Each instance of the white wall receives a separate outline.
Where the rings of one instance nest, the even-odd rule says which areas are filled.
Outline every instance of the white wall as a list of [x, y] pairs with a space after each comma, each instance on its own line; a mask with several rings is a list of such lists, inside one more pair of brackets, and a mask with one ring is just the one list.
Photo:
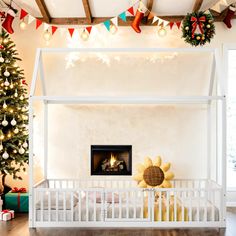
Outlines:
[[[97, 37], [93, 37], [87, 42], [82, 42], [78, 39], [71, 41], [67, 33], [61, 34], [57, 31], [51, 41], [49, 47], [65, 47], [69, 46], [80, 47], [191, 47], [186, 44], [181, 37], [181, 31], [176, 29], [168, 32], [168, 36], [164, 38], [158, 38], [156, 31], [156, 27], [142, 27], [142, 34], [136, 34], [130, 27], [120, 27], [117, 35], [109, 35], [103, 28], [104, 33]], [[173, 130], [162, 130], [163, 127], [158, 127], [161, 129], [156, 129], [159, 124], [155, 124], [152, 128], [150, 125], [144, 134], [144, 139], [136, 136], [132, 144], [136, 147], [141, 144], [145, 147], [147, 151], [138, 149], [136, 161], [141, 161], [145, 155], [149, 155], [154, 156], [158, 154], [163, 154], [166, 160], [175, 162], [174, 170], [178, 177], [189, 175], [190, 177], [193, 166], [202, 169], [205, 163], [197, 163], [196, 155], [193, 158], [194, 165], [188, 167], [190, 168], [188, 172], [184, 172], [183, 163], [185, 163], [183, 158], [179, 164], [175, 157], [182, 155], [177, 153], [173, 154], [170, 149], [161, 142], [160, 148], [154, 146], [156, 137], [160, 137], [162, 133], [166, 133], [166, 137], [172, 137], [171, 144], [175, 142], [174, 138], [179, 137], [178, 132], [173, 136]], [[27, 80], [30, 83], [32, 75], [35, 52], [37, 47], [45, 47], [47, 46], [42, 37], [42, 28], [36, 31], [34, 25], [30, 25], [25, 31], [21, 31], [17, 25], [15, 28], [16, 32], [12, 37], [16, 44], [22, 60], [21, 64], [24, 69]], [[177, 114], [175, 122], [181, 123], [181, 120], [192, 115], [186, 111], [177, 110], [172, 107], [168, 107], [164, 113], [163, 109], [159, 109], [153, 113], [153, 109], [145, 108], [145, 112], [141, 114], [138, 108], [129, 109], [122, 107], [122, 112], [130, 118], [126, 121], [122, 121], [120, 124], [132, 122], [129, 134], [130, 136], [126, 136], [126, 132], [122, 132], [123, 136], [120, 140], [111, 130], [109, 133], [109, 138], [112, 134], [114, 138], [113, 143], [126, 142], [129, 137], [135, 136], [136, 126], [139, 125], [141, 130], [146, 123], [154, 123], [156, 117], [160, 117], [160, 119], [166, 119], [166, 113], [171, 117]], [[88, 140], [93, 138], [93, 142], [97, 141], [97, 134], [102, 133], [103, 129], [108, 124], [103, 121], [111, 122], [108, 117], [104, 120], [99, 117], [99, 108], [93, 109], [85, 108], [79, 111], [75, 108], [75, 116], [82, 122], [82, 117], [90, 131], [90, 137], [83, 142], [87, 145], [85, 147], [79, 146], [76, 148], [77, 156], [82, 159], [88, 157], [88, 149], [89, 144]], [[229, 31], [222, 23], [216, 23], [216, 35], [209, 46], [212, 47], [222, 48], [222, 43], [234, 42], [236, 37], [236, 31], [234, 27]], [[51, 165], [54, 170], [55, 174], [62, 174], [66, 176], [69, 169], [68, 161], [60, 161], [55, 159]], [[53, 141], [50, 149], [55, 150], [56, 145], [60, 144], [68, 145], [72, 143], [68, 140], [63, 143], [63, 138]], [[15, 182], [10, 178], [8, 178], [8, 183], [13, 186], [18, 185], [27, 185], [27, 175], [23, 174], [24, 182]], [[117, 108], [112, 106], [106, 108], [104, 112], [107, 114], [114, 113], [117, 117]], [[76, 160], [76, 165], [70, 164], [74, 173], [80, 169], [81, 164], [78, 158]], [[68, 170], [64, 172], [62, 168], [53, 168], [59, 163], [62, 167], [66, 164]], [[77, 136], [81, 140], [86, 136], [85, 129]], [[189, 138], [187, 134], [181, 141], [181, 145], [184, 146]], [[103, 122], [96, 132], [93, 128], [98, 123]], [[92, 121], [86, 119], [91, 116], [91, 112], [96, 119]], [[58, 66], [55, 62], [51, 60], [50, 65], [56, 68]], [[191, 150], [186, 149], [185, 155], [189, 154], [189, 158], [191, 158]], [[192, 129], [197, 128], [193, 126], [189, 126], [189, 135]], [[141, 115], [142, 121], [142, 125], [137, 120]], [[83, 173], [88, 173], [88, 164], [87, 165]], [[37, 173], [38, 179], [40, 175], [39, 167], [38, 165]], [[74, 109], [71, 107], [64, 107], [63, 110]], [[66, 111], [60, 119], [64, 118], [66, 121]], [[115, 124], [115, 130], [118, 130], [118, 124]], [[121, 120], [121, 113], [118, 113], [119, 120]], [[76, 140], [71, 138], [73, 142], [76, 146]], [[68, 128], [73, 130], [71, 123]], [[101, 141], [107, 142], [106, 137]], [[193, 118], [194, 124], [198, 120]], [[199, 139], [199, 132], [195, 139]], [[54, 135], [55, 129], [50, 135]], [[87, 160], [83, 163], [89, 163]], [[191, 76], [191, 71], [188, 72]], [[63, 171], [56, 171], [56, 169]], [[199, 118], [201, 118], [200, 112]], [[78, 129], [83, 127], [77, 127]]]

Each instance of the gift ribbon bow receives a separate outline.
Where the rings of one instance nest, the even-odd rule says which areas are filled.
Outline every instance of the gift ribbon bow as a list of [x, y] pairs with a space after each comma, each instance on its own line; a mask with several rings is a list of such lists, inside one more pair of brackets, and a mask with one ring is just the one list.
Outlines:
[[11, 214], [11, 218], [13, 218], [13, 212], [12, 212], [8, 210], [4, 210], [1, 212], [3, 215], [9, 213]]
[[193, 16], [192, 15], [190, 20], [192, 23], [192, 38], [194, 38], [194, 34], [197, 27], [198, 25], [199, 27], [200, 31], [203, 35], [203, 22], [204, 22], [206, 21], [206, 17], [204, 16], [199, 17], [199, 18]]
[[26, 191], [27, 193], [26, 188], [19, 188], [15, 187], [13, 188], [12, 188], [11, 192], [14, 193], [26, 193]]

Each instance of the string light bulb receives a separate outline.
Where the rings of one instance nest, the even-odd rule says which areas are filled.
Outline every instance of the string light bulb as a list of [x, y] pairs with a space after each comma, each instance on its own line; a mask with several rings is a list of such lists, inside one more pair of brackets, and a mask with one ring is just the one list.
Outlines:
[[52, 36], [50, 32], [49, 33], [48, 29], [44, 32], [43, 36], [46, 42], [47, 41], [48, 43], [48, 40], [49, 42]]
[[89, 34], [87, 30], [85, 29], [83, 29], [82, 34], [81, 32], [80, 36], [83, 41], [87, 41], [89, 38]]
[[4, 100], [3, 107], [5, 110], [7, 107], [7, 105], [5, 101]]
[[110, 33], [114, 35], [114, 33], [115, 35], [118, 29], [116, 25], [115, 24], [111, 24], [110, 27]]
[[167, 29], [166, 31], [165, 27], [161, 26], [158, 30], [158, 36], [161, 37], [165, 37], [167, 33]]
[[26, 23], [23, 21], [21, 21], [19, 25], [22, 30], [25, 30], [26, 26]]

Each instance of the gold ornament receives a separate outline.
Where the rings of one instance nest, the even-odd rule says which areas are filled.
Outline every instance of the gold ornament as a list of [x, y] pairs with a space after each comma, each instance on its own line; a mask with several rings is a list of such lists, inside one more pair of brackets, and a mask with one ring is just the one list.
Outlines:
[[199, 40], [202, 38], [199, 36], [197, 36], [196, 39]]
[[185, 30], [187, 30], [188, 32], [189, 28], [188, 25], [187, 27], [186, 25]]

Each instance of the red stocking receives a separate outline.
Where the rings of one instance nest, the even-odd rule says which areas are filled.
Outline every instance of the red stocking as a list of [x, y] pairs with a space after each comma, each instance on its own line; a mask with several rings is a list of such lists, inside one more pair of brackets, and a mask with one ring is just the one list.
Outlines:
[[236, 7], [235, 7], [231, 5], [228, 9], [226, 16], [223, 21], [226, 25], [229, 29], [230, 28], [232, 27], [231, 22], [232, 19], [235, 13], [236, 9]]
[[6, 17], [3, 23], [2, 22], [2, 26], [7, 32], [11, 34], [15, 32], [14, 31], [12, 27], [12, 24], [16, 14], [15, 13], [12, 9], [9, 9], [7, 13]]
[[140, 24], [140, 23], [144, 15], [144, 14], [139, 8], [136, 12], [135, 18], [134, 19], [131, 25], [132, 28], [138, 33], [142, 32], [141, 31], [140, 26], [139, 28]]

